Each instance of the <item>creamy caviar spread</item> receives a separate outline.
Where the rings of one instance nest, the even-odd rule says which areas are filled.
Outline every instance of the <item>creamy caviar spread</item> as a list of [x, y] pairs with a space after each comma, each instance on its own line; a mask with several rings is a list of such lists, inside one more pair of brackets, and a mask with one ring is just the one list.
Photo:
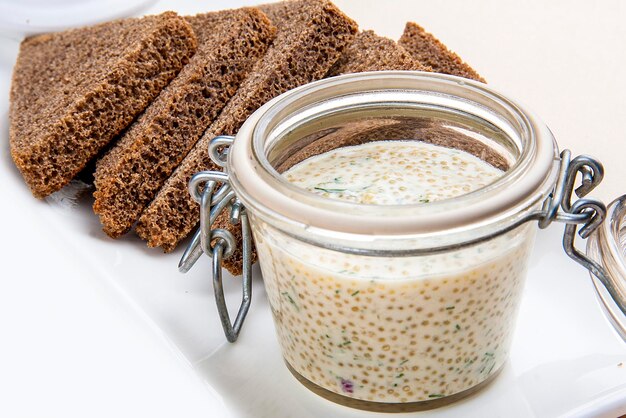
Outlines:
[[432, 202], [465, 194], [491, 183], [502, 175], [502, 171], [465, 152], [416, 141], [377, 141], [359, 145], [340, 148], [309, 158], [290, 168], [284, 175], [288, 181], [311, 192], [330, 198], [367, 204], [386, 205], [401, 205]]
[[[347, 254], [315, 246], [286, 235], [262, 221], [253, 225], [258, 256], [265, 260], [261, 266], [284, 357], [293, 371], [324, 389], [355, 399], [388, 403], [416, 402], [440, 398], [467, 390], [486, 380], [501, 368], [508, 355], [510, 338], [522, 286], [533, 229], [524, 226], [483, 244], [435, 255], [407, 257], [367, 256]], [[416, 141], [383, 141], [341, 148], [309, 158], [294, 166], [282, 175], [291, 183], [328, 198], [376, 205], [423, 204], [464, 194], [491, 183], [502, 175], [502, 171], [465, 152]]]

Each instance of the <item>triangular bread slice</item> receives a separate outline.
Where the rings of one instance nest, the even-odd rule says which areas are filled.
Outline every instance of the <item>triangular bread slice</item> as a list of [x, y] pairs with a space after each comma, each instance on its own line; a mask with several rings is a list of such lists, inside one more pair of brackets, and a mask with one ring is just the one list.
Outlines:
[[404, 48], [418, 61], [423, 64], [431, 67], [435, 72], [459, 76], [483, 82], [486, 82], [478, 73], [461, 59], [458, 55], [451, 51], [440, 41], [417, 24], [412, 22], [407, 22], [404, 32], [398, 42]]
[[175, 76], [188, 61], [196, 49], [196, 39], [191, 27], [185, 20], [171, 11], [160, 15], [119, 20], [88, 27], [30, 37], [22, 42], [13, 75], [10, 96], [10, 146], [12, 158], [34, 195], [42, 198], [62, 188], [108, 143], [126, 127], [157, 95]]
[[266, 51], [274, 36], [275, 30], [268, 18], [258, 9], [243, 8], [197, 15], [186, 18], [193, 28], [198, 40], [197, 52], [179, 74], [159, 95], [130, 127], [116, 145], [98, 162], [95, 173], [94, 212], [98, 214], [105, 232], [113, 238], [128, 232], [163, 184], [216, 117], [256, 62]]
[[425, 66], [411, 56], [406, 50], [391, 39], [377, 35], [371, 29], [357, 34], [354, 40], [349, 46], [341, 57], [333, 66], [327, 75], [328, 77], [344, 74], [371, 71], [398, 70], [429, 71], [433, 71], [430, 67]]
[[[325, 0], [298, 0], [266, 5], [259, 7], [279, 29], [273, 45], [258, 63], [235, 95], [224, 108], [220, 115], [186, 157], [139, 219], [136, 231], [152, 247], [160, 246], [166, 251], [171, 251], [185, 237], [190, 233], [199, 220], [198, 204], [191, 199], [187, 190], [187, 184], [192, 175], [198, 171], [220, 169], [210, 162], [207, 149], [210, 140], [217, 135], [235, 133], [253, 111], [271, 99], [288, 90], [315, 80], [323, 78], [333, 64], [352, 40], [358, 26], [330, 2]], [[225, 266], [235, 274], [241, 271], [241, 252], [237, 251], [233, 256], [225, 261]]]

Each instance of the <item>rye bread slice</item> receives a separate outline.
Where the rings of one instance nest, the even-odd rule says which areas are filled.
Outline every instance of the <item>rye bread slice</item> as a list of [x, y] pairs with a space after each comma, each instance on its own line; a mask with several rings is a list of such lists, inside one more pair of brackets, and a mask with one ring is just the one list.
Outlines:
[[425, 66], [411, 56], [406, 50], [391, 39], [379, 36], [370, 30], [357, 33], [354, 40], [346, 50], [339, 60], [333, 66], [327, 75], [328, 77], [344, 74], [371, 71], [398, 70], [433, 71], [430, 67]]
[[[223, 134], [234, 135], [250, 114], [267, 101], [290, 89], [324, 77], [332, 65], [336, 61], [353, 38], [358, 26], [330, 2], [325, 0], [306, 1], [299, 0], [260, 6], [279, 30], [273, 45], [258, 63], [237, 92], [225, 107], [218, 118], [208, 129], [143, 213], [137, 224], [136, 231], [152, 247], [160, 246], [166, 251], [172, 251], [180, 241], [192, 231], [199, 219], [198, 205], [191, 199], [187, 190], [187, 183], [193, 174], [202, 170], [220, 170], [209, 159], [207, 148], [211, 138]], [[235, 275], [241, 272], [241, 253], [238, 249], [234, 255], [225, 261], [225, 267]], [[217, 222], [217, 227], [229, 227], [227, 220], [223, 218]], [[238, 229], [234, 227], [235, 237], [240, 238]]]
[[10, 146], [12, 158], [35, 197], [42, 198], [62, 188], [108, 143], [126, 127], [157, 95], [176, 75], [196, 50], [196, 39], [191, 27], [185, 20], [171, 11], [158, 15], [135, 19], [123, 19], [88, 27], [30, 37], [22, 42], [13, 75], [10, 96]]
[[441, 73], [459, 76], [483, 82], [486, 82], [479, 74], [461, 59], [458, 55], [451, 51], [440, 41], [417, 24], [412, 22], [407, 22], [404, 32], [398, 42], [404, 48], [417, 60], [423, 64], [432, 67], [433, 71]]
[[275, 29], [265, 15], [257, 9], [250, 8], [201, 14], [186, 18], [193, 28], [198, 40], [198, 48], [196, 53], [178, 75], [158, 96], [124, 134], [117, 144], [98, 162], [95, 173], [94, 212], [98, 214], [104, 230], [108, 235], [115, 238], [128, 232], [163, 184], [216, 117], [256, 62], [266, 51], [275, 34]]

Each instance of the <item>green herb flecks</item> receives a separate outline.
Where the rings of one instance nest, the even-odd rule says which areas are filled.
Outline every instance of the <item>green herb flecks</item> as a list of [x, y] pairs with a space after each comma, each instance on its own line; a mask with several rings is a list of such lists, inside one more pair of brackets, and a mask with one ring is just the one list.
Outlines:
[[[359, 188], [352, 188], [354, 189], [346, 188], [339, 188], [331, 186], [338, 183], [334, 183], [330, 182], [332, 183], [321, 183], [317, 186], [313, 187], [313, 189], [327, 193], [341, 193], [345, 192], [352, 193], [357, 193], [362, 192], [370, 188], [373, 185], [369, 185]], [[324, 187], [325, 184], [329, 184], [329, 187]]]
[[402, 378], [404, 375], [404, 373], [401, 373], [397, 375], [396, 378]]
[[429, 394], [428, 397], [431, 398], [440, 398], [446, 396], [442, 394]]
[[484, 356], [480, 362], [484, 364], [483, 365], [479, 372], [481, 373], [485, 372], [485, 374], [489, 375], [495, 366], [496, 361], [495, 360], [495, 356], [493, 352], [485, 352]]
[[403, 360], [401, 363], [400, 361], [400, 366], [406, 364], [408, 361], [408, 359]]
[[290, 294], [287, 292], [282, 292], [281, 294], [287, 298], [289, 302], [293, 305], [295, 309], [299, 312], [300, 310], [299, 306], [297, 304]]
[[358, 290], [354, 292], [350, 295], [354, 297], [355, 296], [359, 294], [361, 292]]
[[341, 193], [347, 191], [347, 189], [332, 188], [314, 187], [314, 189], [328, 193]]
[[455, 308], [455, 306], [448, 306], [444, 309], [449, 310], [454, 310]]

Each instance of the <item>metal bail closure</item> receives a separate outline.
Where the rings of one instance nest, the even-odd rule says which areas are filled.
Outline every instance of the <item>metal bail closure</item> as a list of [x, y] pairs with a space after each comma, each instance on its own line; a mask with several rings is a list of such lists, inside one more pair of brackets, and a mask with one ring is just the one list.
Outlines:
[[[245, 207], [239, 202], [230, 186], [227, 173], [218, 171], [202, 171], [194, 175], [189, 182], [188, 189], [194, 201], [200, 204], [200, 225], [180, 260], [179, 265], [179, 271], [185, 273], [190, 270], [203, 253], [212, 258], [212, 270], [214, 294], [219, 315], [226, 338], [230, 342], [236, 341], [250, 306], [252, 291], [251, 269], [252, 253], [252, 245], [250, 227]], [[243, 248], [242, 301], [234, 322], [231, 322], [225, 299], [222, 281], [222, 262], [233, 254], [238, 242], [229, 230], [221, 228], [213, 228], [213, 225], [220, 214], [226, 210], [230, 211], [229, 220], [232, 225], [240, 225], [241, 229]], [[227, 136], [218, 136], [211, 141], [209, 147], [209, 155], [215, 164], [226, 169], [226, 158], [229, 148], [235, 137]]]
[[[606, 217], [607, 210], [605, 204], [599, 201], [584, 197], [590, 192], [602, 181], [604, 173], [602, 164], [593, 158], [585, 155], [578, 156], [571, 161], [571, 151], [565, 149], [561, 154], [561, 165], [558, 179], [554, 190], [544, 204], [542, 211], [544, 215], [539, 221], [539, 228], [545, 228], [553, 221], [565, 223], [563, 246], [567, 255], [579, 264], [584, 267], [600, 281], [621, 311], [626, 315], [626, 303], [621, 297], [605, 269], [599, 264], [577, 249], [575, 245], [576, 233], [583, 239], [588, 238], [602, 223]], [[581, 184], [578, 188], [574, 189], [575, 183], [580, 174]], [[580, 198], [572, 203], [572, 198], [574, 193]]]
[[[235, 195], [230, 186], [228, 174], [220, 171], [205, 171], [194, 174], [187, 187], [193, 199], [200, 204], [200, 225], [179, 263], [179, 270], [185, 274], [204, 253], [211, 257], [214, 294], [220, 318], [228, 342], [236, 341], [250, 306], [252, 289], [251, 284], [252, 243], [249, 222], [245, 208]], [[505, 233], [527, 222], [537, 220], [540, 228], [547, 228], [553, 221], [565, 223], [563, 246], [568, 256], [591, 272], [601, 282], [622, 312], [626, 315], [626, 302], [622, 299], [605, 269], [575, 247], [576, 232], [584, 240], [601, 225], [606, 216], [606, 207], [602, 202], [585, 197], [602, 181], [604, 173], [602, 164], [591, 157], [582, 155], [571, 159], [571, 153], [568, 149], [561, 151], [559, 174], [554, 188], [541, 209], [530, 213], [503, 230], [459, 244], [417, 251], [414, 255], [453, 250], [485, 241]], [[212, 227], [218, 217], [225, 209], [230, 212], [229, 222], [233, 225], [240, 225], [242, 234], [243, 256], [242, 302], [234, 322], [230, 318], [225, 300], [222, 282], [222, 262], [234, 253], [237, 242], [232, 233], [226, 229]], [[226, 155], [235, 137], [219, 136], [210, 141], [209, 153], [213, 162], [226, 170]], [[575, 184], [579, 178], [581, 185], [575, 189]], [[340, 251], [352, 252], [348, 249], [336, 248]], [[578, 199], [572, 202], [575, 193]]]

